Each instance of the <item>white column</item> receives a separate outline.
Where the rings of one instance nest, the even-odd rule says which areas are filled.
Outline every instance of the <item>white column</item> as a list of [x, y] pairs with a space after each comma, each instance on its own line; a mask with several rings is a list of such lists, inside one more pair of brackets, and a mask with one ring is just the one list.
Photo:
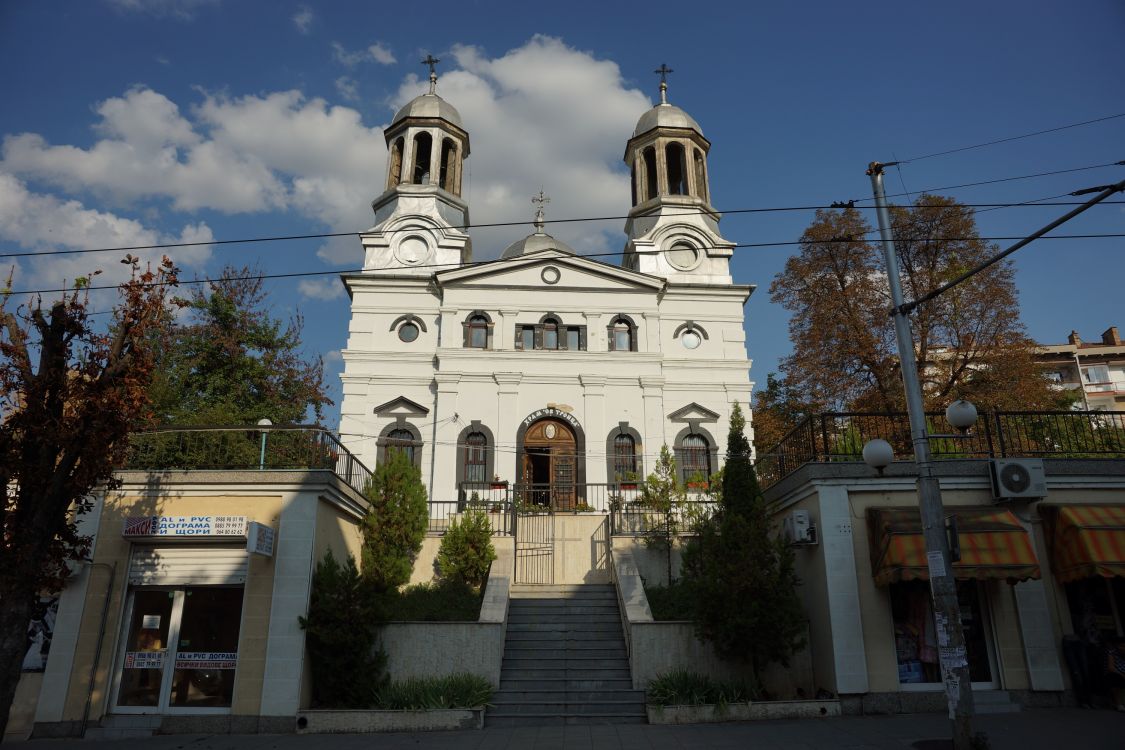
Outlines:
[[507, 350], [515, 348], [515, 327], [519, 310], [511, 309], [502, 309], [500, 312], [500, 320], [497, 324], [499, 329], [494, 329], [494, 349], [498, 350], [503, 349]]
[[607, 477], [607, 464], [605, 455], [607, 431], [605, 421], [605, 376], [580, 375], [579, 379], [584, 391], [584, 414], [583, 425], [586, 437], [586, 483], [602, 483], [610, 481]]
[[316, 495], [287, 492], [283, 496], [274, 560], [274, 578], [260, 714], [264, 716], [293, 716], [299, 709], [305, 653], [305, 632], [299, 627], [298, 617], [307, 615], [313, 570], [317, 561], [313, 559], [318, 499]]
[[868, 692], [868, 678], [852, 529], [852, 520], [847, 489], [841, 486], [823, 486], [819, 488], [820, 524], [818, 531], [822, 548], [828, 596], [828, 614], [831, 632], [833, 665], [836, 677], [836, 692], [842, 694], [858, 694]]
[[522, 378], [522, 373], [494, 373], [493, 377], [498, 387], [496, 427], [495, 433], [498, 449], [495, 455], [495, 471], [501, 479], [514, 483], [521, 481], [517, 474], [518, 466], [518, 458], [515, 454], [516, 437], [520, 422], [523, 416], [519, 411], [518, 396], [518, 388]]
[[430, 471], [430, 499], [439, 502], [449, 501], [457, 499], [456, 480], [456, 463], [459, 459], [459, 453], [455, 444], [460, 428], [456, 425], [448, 425], [444, 422], [458, 411], [458, 396], [461, 373], [435, 373], [437, 393], [436, 403], [431, 422], [428, 426], [427, 434], [423, 434], [423, 441], [430, 443], [430, 454], [433, 466], [427, 467]]
[[670, 450], [674, 448], [669, 442], [675, 437], [666, 433], [666, 427], [667, 421], [664, 413], [663, 396], [664, 379], [643, 377], [638, 380], [643, 391], [644, 409], [644, 431], [642, 437], [646, 455], [644, 462], [645, 467], [654, 466], [662, 445], [668, 444]]
[[657, 352], [661, 351], [660, 329], [661, 317], [660, 312], [645, 312], [640, 314], [644, 322], [645, 336], [644, 341], [644, 345], [637, 348], [644, 352]]

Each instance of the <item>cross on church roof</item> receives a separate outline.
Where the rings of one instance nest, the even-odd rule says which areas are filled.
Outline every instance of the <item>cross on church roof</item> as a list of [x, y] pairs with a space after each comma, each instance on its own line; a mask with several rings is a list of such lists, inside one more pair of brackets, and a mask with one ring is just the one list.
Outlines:
[[430, 94], [436, 94], [436, 89], [437, 75], [435, 69], [437, 63], [441, 62], [441, 60], [433, 57], [432, 54], [428, 53], [426, 59], [420, 62], [421, 64], [429, 66]]
[[653, 72], [661, 75], [660, 91], [661, 99], [661, 104], [667, 104], [667, 74], [674, 72], [674, 70], [670, 68], [669, 69], [665, 63], [662, 63], [661, 67]]
[[550, 202], [550, 198], [545, 195], [541, 188], [538, 195], [533, 197], [530, 202], [537, 205], [535, 221], [535, 226], [538, 232], [542, 233], [545, 226], [545, 220], [544, 205]]

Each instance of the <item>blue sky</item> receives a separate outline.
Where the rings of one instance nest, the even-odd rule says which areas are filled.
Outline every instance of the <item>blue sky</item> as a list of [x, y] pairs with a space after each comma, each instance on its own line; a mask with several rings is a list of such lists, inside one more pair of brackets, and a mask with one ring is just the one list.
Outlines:
[[[713, 203], [721, 210], [814, 205], [869, 197], [868, 161], [904, 159], [1124, 112], [1125, 4], [1118, 2], [777, 3], [748, 5], [693, 3], [312, 3], [246, 0], [113, 0], [0, 2], [0, 69], [6, 70], [0, 119], [0, 253], [358, 230], [371, 226], [369, 203], [383, 188], [385, 153], [381, 132], [397, 106], [423, 90], [425, 69], [417, 63], [429, 52], [443, 59], [439, 92], [460, 109], [473, 142], [465, 183], [474, 222], [532, 221], [531, 197], [541, 186], [552, 198], [547, 218], [620, 215], [628, 210], [629, 190], [621, 156], [636, 119], [657, 99], [656, 66], [670, 65], [670, 99], [695, 116], [713, 145], [709, 162]], [[1112, 324], [1125, 325], [1120, 298], [1125, 269], [1122, 239], [1040, 241], [1014, 255], [1024, 320], [1032, 337], [1060, 342], [1073, 327], [1090, 340]], [[892, 194], [1125, 160], [1125, 117], [1050, 134], [910, 163], [887, 177]], [[268, 273], [346, 270], [363, 262], [358, 239], [187, 248], [171, 252], [189, 278], [214, 273], [225, 264], [257, 264]], [[761, 384], [789, 349], [786, 312], [769, 302], [768, 286], [793, 247], [738, 249], [732, 267], [736, 282], [759, 285], [745, 310], [752, 378]], [[325, 357], [333, 396], [338, 399], [339, 351], [346, 343], [348, 304], [335, 275], [271, 282], [278, 315], [304, 314], [308, 349]], [[944, 191], [966, 202], [1023, 202], [1121, 179], [1125, 166]], [[120, 274], [119, 254], [18, 258], [15, 289], [48, 288], [98, 267]], [[811, 211], [730, 214], [721, 224], [725, 237], [739, 243], [794, 241], [811, 218]], [[1062, 206], [989, 210], [977, 218], [984, 236], [1023, 236], [1068, 210]], [[548, 230], [583, 252], [615, 251], [624, 246], [623, 221], [549, 226]], [[1068, 234], [1125, 233], [1125, 205], [1095, 207], [1059, 231]], [[530, 225], [473, 232], [476, 258], [494, 258], [507, 243], [531, 231]]]

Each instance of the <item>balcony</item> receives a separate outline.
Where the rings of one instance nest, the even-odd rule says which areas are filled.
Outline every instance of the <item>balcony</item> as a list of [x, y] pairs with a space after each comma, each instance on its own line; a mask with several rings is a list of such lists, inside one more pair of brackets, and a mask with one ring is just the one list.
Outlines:
[[[1125, 458], [1125, 411], [1066, 411], [1062, 412], [999, 412], [981, 415], [973, 429], [962, 439], [934, 438], [929, 442], [933, 459], [1028, 457], [1057, 458]], [[907, 460], [914, 456], [907, 413], [857, 413], [839, 412], [813, 415], [800, 422], [773, 449], [758, 455], [755, 465], [762, 488], [770, 487], [806, 463], [846, 461], [862, 462], [862, 448], [869, 439], [882, 438], [893, 446], [897, 460]], [[926, 413], [930, 433], [958, 433], [946, 420], [943, 413]]]
[[121, 469], [151, 471], [184, 470], [261, 471], [282, 470], [330, 471], [359, 493], [363, 493], [372, 476], [371, 471], [342, 445], [336, 437], [324, 428], [313, 426], [251, 426], [247, 427], [186, 427], [164, 428], [131, 434], [128, 455]]

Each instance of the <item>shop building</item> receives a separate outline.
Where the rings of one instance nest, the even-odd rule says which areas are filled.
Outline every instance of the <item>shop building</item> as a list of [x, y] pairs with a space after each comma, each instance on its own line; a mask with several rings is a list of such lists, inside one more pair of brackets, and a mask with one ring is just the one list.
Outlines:
[[[1044, 425], [1066, 420], [1072, 432], [1083, 432], [1075, 421], [1094, 418], [1081, 412], [1046, 415], [990, 415], [990, 436], [980, 425], [970, 441], [956, 449], [961, 456], [936, 460], [951, 545], [959, 549], [960, 560], [953, 563], [972, 684], [982, 711], [1072, 703], [1083, 687], [1079, 660], [1095, 659], [1103, 647], [1125, 636], [1125, 455], [1102, 442], [1072, 447], [1072, 456], [1043, 457], [1043, 446], [1014, 435], [1047, 434]], [[922, 534], [913, 462], [895, 461], [881, 474], [841, 451], [845, 441], [833, 440], [847, 431], [838, 415], [819, 415], [815, 438], [810, 431], [803, 442], [818, 449], [789, 453], [786, 472], [776, 472], [779, 451], [763, 456], [759, 465], [775, 517], [795, 541], [802, 596], [810, 621], [810, 649], [816, 684], [852, 703], [846, 710], [870, 712], [944, 710], [945, 696], [938, 665], [939, 637], [930, 601], [928, 562]], [[1002, 471], [1007, 464], [1030, 470], [1027, 486], [1007, 484]], [[1086, 435], [1097, 437], [1099, 428], [1085, 427]], [[867, 438], [879, 435], [854, 425]]]
[[[89, 729], [111, 738], [130, 729], [220, 732], [292, 731], [294, 714], [308, 703], [308, 670], [298, 617], [306, 614], [314, 566], [330, 550], [339, 561], [360, 554], [359, 522], [368, 506], [360, 493], [370, 473], [325, 431], [274, 428], [266, 437], [288, 448], [303, 444], [298, 454], [268, 447], [259, 454], [259, 435], [244, 431], [188, 431], [189, 440], [222, 443], [224, 470], [210, 468], [195, 455], [200, 468], [187, 471], [162, 470], [177, 463], [164, 454], [150, 471], [122, 471], [118, 488], [96, 498], [95, 508], [78, 519], [84, 533], [93, 536], [91, 563], [80, 565], [60, 596], [50, 651], [37, 696], [23, 696], [34, 701], [34, 736], [76, 736]], [[137, 469], [146, 462], [142, 451], [132, 459]], [[245, 442], [242, 459], [233, 446]], [[169, 431], [162, 438], [186, 434]]]

